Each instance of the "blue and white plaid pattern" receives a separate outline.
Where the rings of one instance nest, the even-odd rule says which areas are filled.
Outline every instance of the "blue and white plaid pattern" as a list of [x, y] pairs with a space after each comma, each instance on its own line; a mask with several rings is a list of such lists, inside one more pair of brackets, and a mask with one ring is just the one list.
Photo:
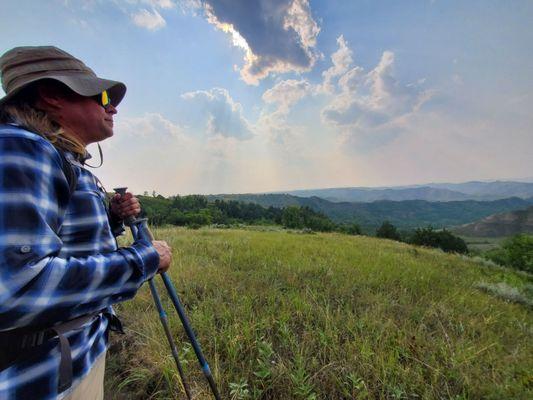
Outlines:
[[[155, 275], [160, 258], [149, 242], [137, 241], [132, 246], [118, 249], [110, 227], [105, 205], [105, 195], [98, 185], [95, 177], [74, 160], [71, 154], [65, 154], [73, 164], [78, 180], [75, 192], [71, 196], [67, 180], [61, 167], [62, 159], [53, 146], [41, 136], [12, 125], [0, 125], [0, 332], [27, 326], [46, 327], [107, 308], [110, 312], [112, 304], [132, 298], [141, 284]], [[57, 337], [47, 342], [0, 373], [0, 399], [55, 399], [62, 396], [57, 393], [60, 354]], [[105, 351], [108, 341], [108, 317], [100, 314], [80, 329], [66, 334], [71, 346], [73, 363], [73, 386], [87, 374], [98, 357]]]

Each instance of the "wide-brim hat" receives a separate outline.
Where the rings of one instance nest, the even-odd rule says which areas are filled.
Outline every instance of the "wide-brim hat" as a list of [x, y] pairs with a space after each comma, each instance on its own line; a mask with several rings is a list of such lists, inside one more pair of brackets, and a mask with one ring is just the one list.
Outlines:
[[107, 89], [112, 106], [117, 106], [125, 96], [126, 88], [124, 83], [112, 80], [100, 78], [88, 67], [81, 61], [68, 53], [54, 46], [24, 46], [14, 48], [3, 54], [0, 58], [0, 72], [2, 87], [6, 95], [0, 99], [0, 106], [14, 97], [23, 89], [33, 83], [45, 79], [51, 79], [61, 82], [79, 95], [88, 97], [98, 95]]

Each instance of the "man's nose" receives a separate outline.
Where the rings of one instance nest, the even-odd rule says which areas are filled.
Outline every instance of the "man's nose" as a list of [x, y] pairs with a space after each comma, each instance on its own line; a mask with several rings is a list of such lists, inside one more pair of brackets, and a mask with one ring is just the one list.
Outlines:
[[117, 112], [116, 106], [115, 108], [112, 104], [110, 104], [105, 108], [107, 109], [105, 109], [107, 113], [112, 114], [112, 115], [117, 114], [118, 110]]

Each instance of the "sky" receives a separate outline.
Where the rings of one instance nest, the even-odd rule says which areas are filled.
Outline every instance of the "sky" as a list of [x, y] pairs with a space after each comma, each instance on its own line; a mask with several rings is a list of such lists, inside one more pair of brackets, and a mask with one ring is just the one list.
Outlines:
[[[21, 45], [56, 45], [82, 60], [100, 76], [125, 82], [129, 91], [117, 110], [114, 136], [102, 143], [104, 166], [94, 170], [108, 191], [117, 186], [128, 186], [134, 193], [187, 194], [241, 193], [356, 186], [382, 186], [503, 179], [533, 179], [533, 28], [533, 2], [529, 0], [420, 0], [414, 1], [348, 0], [0, 0], [0, 53]], [[93, 163], [98, 164], [98, 152], [92, 144]]]

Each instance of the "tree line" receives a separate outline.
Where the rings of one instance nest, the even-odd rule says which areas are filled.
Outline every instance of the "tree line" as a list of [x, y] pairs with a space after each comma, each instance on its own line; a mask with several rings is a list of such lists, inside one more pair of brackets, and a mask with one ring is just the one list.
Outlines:
[[[288, 229], [301, 229], [320, 232], [338, 232], [355, 235], [361, 235], [362, 231], [359, 225], [354, 223], [348, 224], [339, 224], [332, 221], [329, 217], [306, 206], [288, 206], [283, 208], [269, 207], [264, 207], [258, 204], [241, 202], [233, 200], [219, 200], [209, 201], [207, 197], [201, 195], [173, 196], [166, 198], [160, 195], [150, 196], [138, 196], [142, 204], [143, 216], [149, 218], [151, 225], [167, 225], [186, 226], [192, 228], [197, 228], [208, 225], [228, 226], [237, 224], [256, 225], [279, 225]], [[446, 230], [435, 230], [431, 227], [422, 228], [406, 233], [400, 233], [389, 221], [384, 221], [375, 233], [377, 237], [401, 241], [416, 245], [439, 248], [448, 252], [467, 253], [468, 249], [464, 241]]]
[[464, 254], [468, 253], [468, 248], [466, 242], [461, 238], [453, 234], [449, 231], [445, 229], [437, 230], [430, 226], [417, 228], [413, 231], [400, 233], [395, 226], [388, 221], [384, 221], [380, 227], [376, 231], [376, 236], [379, 237], [408, 243], [421, 246], [439, 248], [446, 252], [454, 252]]
[[166, 198], [160, 195], [154, 197], [146, 196], [138, 196], [142, 206], [142, 216], [149, 218], [151, 224], [158, 225], [166, 225], [166, 224], [196, 228], [207, 225], [233, 225], [237, 224], [260, 225], [279, 225], [289, 229], [307, 229], [311, 231], [326, 232], [336, 231], [351, 234], [360, 234], [361, 230], [357, 224], [337, 224], [324, 214], [313, 210], [309, 207], [289, 206], [284, 208], [266, 207], [257, 204], [222, 200], [208, 201], [207, 197], [201, 195], [173, 196]]

